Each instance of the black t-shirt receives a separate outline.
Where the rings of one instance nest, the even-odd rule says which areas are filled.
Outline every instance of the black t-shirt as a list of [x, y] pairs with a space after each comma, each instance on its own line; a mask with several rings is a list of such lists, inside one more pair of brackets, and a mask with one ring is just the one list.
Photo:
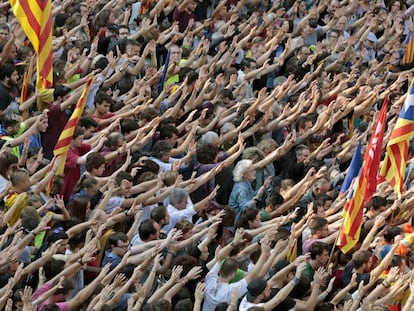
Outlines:
[[[353, 263], [351, 262], [345, 266], [343, 274], [343, 286], [347, 286], [350, 282], [352, 277]], [[370, 273], [365, 273], [363, 274], [357, 273], [357, 284], [359, 284], [362, 280], [364, 283], [364, 285], [367, 285], [369, 283], [370, 279]], [[351, 292], [355, 292], [353, 291], [357, 290], [357, 286], [350, 291]]]
[[15, 99], [17, 92], [14, 87], [10, 88], [5, 87], [1, 82], [0, 85], [0, 111], [6, 110], [6, 109], [13, 100]]
[[[291, 298], [289, 296], [278, 305], [274, 308], [273, 307], [273, 311], [287, 311], [291, 309], [296, 305], [296, 301]], [[272, 288], [271, 293], [271, 295], [269, 300], [273, 298], [280, 290], [279, 288]]]

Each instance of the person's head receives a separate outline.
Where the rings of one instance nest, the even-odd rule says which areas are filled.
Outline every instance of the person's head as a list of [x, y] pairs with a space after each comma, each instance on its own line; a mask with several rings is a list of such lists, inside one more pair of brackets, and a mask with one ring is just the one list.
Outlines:
[[21, 225], [24, 230], [28, 231], [28, 232], [35, 229], [38, 225], [40, 221], [40, 218], [35, 207], [31, 206], [27, 206], [20, 212]]
[[17, 71], [14, 65], [9, 63], [6, 63], [0, 67], [0, 80], [5, 86], [11, 88], [9, 87], [15, 86], [18, 84], [19, 76]]
[[243, 180], [250, 182], [254, 181], [256, 177], [256, 173], [254, 168], [253, 166], [253, 162], [250, 160], [244, 159], [246, 160], [240, 160], [236, 165], [233, 171], [233, 179], [235, 182], [239, 182]]
[[170, 192], [169, 197], [169, 201], [172, 206], [179, 210], [183, 210], [185, 209], [187, 205], [188, 195], [187, 191], [181, 188], [175, 188]]
[[88, 172], [93, 176], [102, 176], [105, 170], [105, 165], [106, 161], [104, 156], [98, 152], [93, 152], [88, 154], [86, 161], [85, 167], [87, 171]]
[[94, 101], [96, 112], [100, 114], [100, 115], [104, 115], [109, 112], [112, 104], [113, 104], [113, 100], [111, 96], [108, 95], [104, 92], [99, 92], [95, 97], [95, 101]]
[[274, 210], [282, 204], [284, 203], [284, 199], [281, 195], [281, 194], [274, 191], [273, 191], [268, 194], [268, 195], [265, 202], [267, 207], [269, 207], [272, 211]]
[[[61, 302], [65, 301], [73, 289], [74, 287], [73, 281], [70, 280], [66, 278], [64, 278], [60, 285], [58, 289], [54, 292], [53, 299], [56, 302]], [[60, 281], [60, 279], [56, 279], [56, 280], [52, 282], [52, 288], [58, 285]]]
[[13, 298], [14, 310], [17, 311], [23, 311], [23, 303], [22, 301], [23, 289], [17, 289], [13, 294]]
[[352, 263], [355, 269], [361, 269], [365, 271], [366, 271], [368, 267], [369, 269], [370, 263], [372, 260], [372, 256], [371, 252], [364, 250], [359, 250], [355, 252], [352, 257]]
[[2, 125], [4, 130], [6, 130], [8, 134], [12, 136], [18, 133], [22, 119], [20, 115], [11, 113], [7, 113], [3, 118]]
[[319, 217], [313, 217], [310, 222], [309, 225], [310, 231], [311, 229], [311, 234], [317, 236], [318, 240], [319, 239], [323, 238], [329, 235], [328, 222], [325, 218]]
[[88, 196], [84, 195], [76, 195], [73, 199], [69, 204], [69, 209], [68, 207], [69, 215], [70, 213], [72, 219], [77, 219], [84, 222], [88, 219], [90, 211], [90, 199]]
[[303, 135], [312, 128], [313, 124], [313, 120], [310, 115], [306, 115], [301, 117], [300, 117], [297, 122], [297, 126], [298, 134], [299, 136]]
[[259, 210], [255, 208], [248, 208], [243, 211], [243, 212], [236, 225], [236, 228], [253, 229], [257, 229], [260, 225], [260, 217]]
[[158, 206], [157, 206], [152, 210], [150, 215], [151, 219], [158, 223], [160, 226], [161, 227], [169, 223], [169, 215], [168, 211], [166, 207], [162, 205]]
[[84, 116], [80, 118], [78, 126], [84, 129], [85, 133], [84, 134], [85, 139], [87, 139], [91, 138], [98, 127], [98, 124], [92, 117], [88, 116]]
[[201, 164], [212, 164], [217, 162], [217, 157], [219, 150], [217, 146], [213, 144], [208, 143], [200, 145], [197, 149], [196, 153], [197, 161]]
[[128, 251], [129, 245], [128, 237], [125, 233], [121, 232], [116, 232], [112, 234], [111, 234], [108, 239], [108, 243], [111, 250], [114, 254], [120, 257], [123, 257], [126, 252]]
[[122, 196], [128, 197], [130, 195], [132, 187], [132, 177], [129, 173], [122, 171], [116, 175], [115, 180], [116, 183], [119, 187], [119, 194]]
[[175, 146], [176, 145], [179, 134], [178, 130], [177, 129], [174, 125], [168, 124], [164, 125], [160, 128], [160, 139], [165, 141], [171, 145], [171, 146]]
[[43, 267], [46, 280], [47, 281], [51, 280], [53, 278], [61, 272], [62, 272], [65, 266], [65, 262], [66, 261], [54, 259], [53, 256], [50, 260], [45, 263]]
[[218, 134], [212, 131], [209, 131], [207, 132], [201, 136], [200, 140], [198, 141], [200, 145], [206, 144], [208, 143], [212, 144], [216, 146], [218, 146], [219, 142], [219, 138]]
[[31, 206], [37, 209], [41, 207], [42, 205], [42, 199], [40, 195], [36, 194], [31, 194], [27, 196], [26, 201], [27, 206]]
[[173, 45], [170, 49], [170, 63], [174, 63], [179, 61], [181, 58], [182, 54], [182, 50], [179, 46], [175, 45]]
[[341, 33], [346, 30], [346, 29], [348, 26], [348, 20], [346, 16], [341, 16], [338, 20], [336, 24], [336, 29]]
[[85, 132], [83, 128], [77, 127], [74, 132], [73, 138], [70, 144], [72, 148], [78, 148], [82, 145], [84, 138], [84, 134]]
[[93, 176], [88, 175], [84, 174], [86, 175], [83, 175], [80, 181], [80, 189], [84, 189], [83, 190], [87, 196], [91, 197], [94, 195], [95, 195], [99, 188], [98, 180]]
[[182, 231], [183, 235], [181, 239], [179, 240], [185, 240], [191, 237], [193, 232], [192, 230], [193, 230], [194, 225], [190, 222], [187, 220], [179, 220], [174, 227], [175, 228]]
[[53, 90], [53, 100], [56, 102], [61, 102], [68, 98], [71, 91], [71, 88], [68, 87], [64, 85], [56, 85], [54, 89]]
[[296, 159], [298, 163], [302, 163], [308, 158], [310, 154], [310, 150], [308, 146], [304, 145], [298, 145], [295, 150], [296, 155]]
[[172, 307], [171, 302], [165, 299], [160, 299], [156, 301], [151, 303], [147, 303], [147, 310], [150, 311], [172, 311]]
[[394, 242], [394, 238], [399, 235], [402, 234], [403, 230], [400, 227], [396, 226], [390, 226], [392, 225], [388, 226], [384, 229], [384, 240], [387, 242], [392, 244]]
[[14, 166], [13, 171], [10, 176], [10, 180], [16, 192], [20, 193], [24, 191], [29, 188], [30, 184], [30, 176], [27, 170], [23, 168], [19, 168], [18, 166]]
[[238, 268], [238, 263], [236, 259], [232, 258], [226, 258], [223, 262], [220, 268], [219, 273], [220, 277], [222, 278], [226, 281], [228, 281], [232, 280], [236, 273]]
[[257, 147], [249, 147], [245, 149], [242, 154], [242, 159], [247, 159], [252, 160], [253, 163], [256, 163], [264, 159], [264, 156], [261, 150]]
[[171, 155], [172, 146], [167, 142], [162, 140], [160, 140], [156, 142], [152, 148], [151, 152], [154, 157], [164, 162], [168, 163], [169, 159]]
[[151, 219], [147, 219], [143, 221], [142, 221], [139, 227], [139, 235], [142, 241], [146, 242], [147, 241], [151, 241], [156, 240], [159, 238], [160, 230], [160, 226], [158, 223]]
[[313, 243], [312, 243], [309, 248], [310, 256], [311, 259], [317, 267], [321, 267], [325, 265], [329, 259], [329, 245], [323, 242], [317, 241]]
[[121, 40], [128, 37], [129, 35], [129, 27], [126, 25], [120, 25], [119, 27], [119, 31], [118, 38]]
[[253, 303], [260, 303], [266, 300], [270, 297], [271, 289], [271, 288], [267, 283], [265, 280], [258, 278], [253, 280], [248, 284], [247, 291], [247, 301]]
[[[10, 179], [10, 176], [12, 172], [13, 172], [16, 165], [13, 165], [18, 163], [18, 158], [14, 155], [10, 153], [6, 152], [4, 154], [0, 155], [0, 175], [6, 179]], [[5, 143], [8, 141], [2, 140], [0, 141]]]
[[314, 195], [317, 195], [328, 192], [330, 188], [330, 184], [328, 179], [324, 178], [320, 178], [314, 182], [312, 186], [312, 191]]
[[126, 43], [126, 53], [129, 58], [140, 55], [139, 54], [141, 49], [141, 45], [135, 40], [128, 40]]
[[6, 23], [2, 23], [1, 25], [0, 23], [0, 42], [4, 42], [8, 40], [10, 32], [10, 28]]
[[387, 203], [386, 199], [384, 197], [378, 196], [373, 196], [371, 200], [369, 211], [375, 215], [377, 215], [383, 211], [385, 210]]
[[67, 248], [69, 237], [63, 228], [59, 226], [59, 227], [52, 228], [49, 232], [46, 242], [50, 245], [60, 240], [61, 240], [58, 245], [56, 254], [64, 254]]
[[218, 213], [223, 209], [223, 206], [222, 206], [215, 201], [208, 201], [203, 208], [199, 213], [200, 216], [205, 220], [209, 219], [214, 216]]

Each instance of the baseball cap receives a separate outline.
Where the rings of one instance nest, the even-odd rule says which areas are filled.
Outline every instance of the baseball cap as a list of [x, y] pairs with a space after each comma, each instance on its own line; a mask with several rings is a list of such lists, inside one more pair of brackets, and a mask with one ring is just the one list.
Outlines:
[[262, 279], [255, 279], [249, 283], [247, 288], [248, 292], [247, 295], [247, 299], [249, 302], [253, 302], [260, 294], [262, 294], [265, 289], [267, 285], [267, 282]]

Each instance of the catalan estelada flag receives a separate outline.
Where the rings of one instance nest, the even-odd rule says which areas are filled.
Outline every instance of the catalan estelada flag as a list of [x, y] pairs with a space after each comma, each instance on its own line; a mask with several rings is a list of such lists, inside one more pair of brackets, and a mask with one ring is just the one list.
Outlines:
[[94, 77], [92, 76], [87, 82], [85, 87], [70, 118], [66, 124], [57, 142], [53, 152], [55, 157], [61, 156], [61, 161], [56, 173], [58, 175], [62, 175], [64, 171], [64, 167], [66, 162], [66, 156], [70, 146], [76, 128], [83, 113], [85, 107], [86, 101], [87, 96]]
[[372, 198], [372, 190], [376, 190], [377, 175], [381, 156], [383, 139], [386, 122], [386, 117], [388, 98], [384, 102], [379, 115], [374, 126], [374, 131], [371, 137], [365, 153], [363, 165], [354, 189], [352, 197], [346, 202], [343, 213], [343, 223], [338, 237], [337, 244], [343, 253], [346, 253], [352, 249], [359, 240], [362, 223], [364, 204]]
[[406, 46], [405, 47], [402, 61], [401, 62], [403, 65], [410, 64], [413, 62], [414, 58], [414, 31], [410, 32], [405, 41]]
[[392, 132], [386, 148], [386, 155], [380, 171], [380, 176], [384, 176], [386, 180], [390, 183], [398, 197], [401, 198], [406, 166], [406, 162], [409, 150], [409, 142], [414, 133], [414, 80], [412, 80], [408, 93], [403, 106], [401, 109], [399, 117]]
[[32, 44], [37, 56], [37, 81], [36, 85], [39, 91], [41, 91], [52, 86], [53, 82], [53, 69], [52, 34], [52, 5], [51, 0], [10, 0], [10, 4], [12, 8], [13, 12], [29, 40]]
[[361, 146], [361, 141], [359, 141], [357, 147], [354, 152], [347, 174], [341, 187], [340, 193], [344, 193], [348, 190], [351, 185], [352, 181], [358, 176], [362, 165]]

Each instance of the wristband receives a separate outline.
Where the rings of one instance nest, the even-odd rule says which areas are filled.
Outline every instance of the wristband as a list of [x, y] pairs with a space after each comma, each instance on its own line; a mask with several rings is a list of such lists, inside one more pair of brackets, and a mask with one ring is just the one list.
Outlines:
[[293, 282], [294, 286], [297, 286], [299, 284], [299, 280], [295, 275], [291, 281]]
[[385, 288], [389, 288], [390, 286], [390, 285], [387, 281], [387, 284], [385, 279], [382, 283], [382, 284]]

